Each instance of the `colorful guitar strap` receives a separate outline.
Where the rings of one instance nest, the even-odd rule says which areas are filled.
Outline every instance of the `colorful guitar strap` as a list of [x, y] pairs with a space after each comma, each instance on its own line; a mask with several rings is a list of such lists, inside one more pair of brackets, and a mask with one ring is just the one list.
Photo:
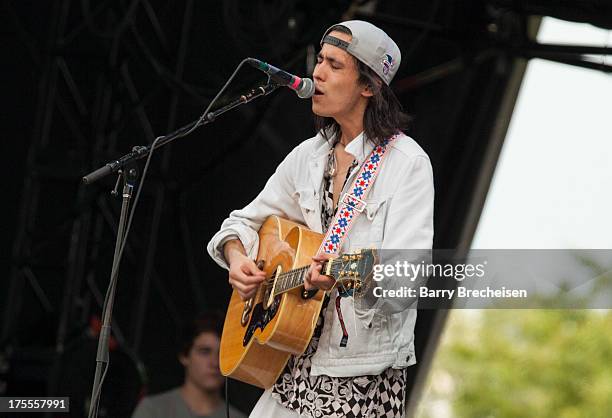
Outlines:
[[[338, 204], [338, 208], [319, 249], [317, 253], [338, 254], [347, 235], [359, 215], [365, 210], [366, 204], [365, 200], [372, 185], [376, 179], [378, 173], [390, 145], [394, 142], [398, 135], [398, 133], [390, 138], [384, 140], [380, 145], [376, 145], [368, 157], [362, 165], [358, 174], [350, 187], [350, 193], [345, 193], [340, 200]], [[340, 344], [341, 347], [346, 347], [348, 340], [348, 333], [345, 326], [340, 305], [342, 297], [346, 297], [351, 295], [353, 291], [341, 290], [339, 289], [335, 304], [343, 335]]]

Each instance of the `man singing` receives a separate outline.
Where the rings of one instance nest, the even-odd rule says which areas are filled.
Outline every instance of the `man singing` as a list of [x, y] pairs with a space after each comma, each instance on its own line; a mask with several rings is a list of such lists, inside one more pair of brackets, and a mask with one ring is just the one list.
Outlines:
[[[389, 86], [399, 67], [401, 58], [398, 46], [386, 33], [372, 24], [362, 21], [348, 21], [333, 26], [324, 33], [313, 75], [316, 91], [311, 103], [318, 134], [297, 146], [278, 167], [258, 196], [244, 208], [232, 212], [208, 244], [208, 252], [222, 266], [229, 269], [229, 282], [243, 299], [251, 298], [265, 277], [254, 262], [258, 247], [258, 229], [269, 215], [277, 215], [306, 225], [313, 230], [325, 233], [334, 219], [337, 209], [353, 199], [351, 185], [377, 145], [386, 146], [386, 153], [365, 201], [365, 206], [341, 244], [340, 253], [360, 248], [403, 249], [428, 249], [432, 248], [434, 191], [431, 165], [428, 156], [414, 140], [402, 133], [408, 119]], [[271, 389], [266, 390], [252, 412], [250, 417], [402, 417], [404, 411], [406, 368], [416, 363], [413, 332], [416, 319], [416, 309], [410, 300], [382, 300], [375, 310], [356, 307], [352, 293], [333, 289], [323, 306], [316, 331], [305, 353], [291, 357], [284, 371]], [[331, 290], [335, 280], [320, 273], [322, 263], [328, 256], [320, 255], [314, 258], [304, 287]]]

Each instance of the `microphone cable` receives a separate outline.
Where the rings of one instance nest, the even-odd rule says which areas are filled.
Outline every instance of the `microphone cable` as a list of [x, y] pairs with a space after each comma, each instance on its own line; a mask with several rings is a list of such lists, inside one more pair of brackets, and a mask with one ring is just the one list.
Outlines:
[[230, 418], [229, 409], [229, 395], [228, 391], [229, 379], [226, 375], [225, 380], [225, 400], [226, 414], [226, 418]]

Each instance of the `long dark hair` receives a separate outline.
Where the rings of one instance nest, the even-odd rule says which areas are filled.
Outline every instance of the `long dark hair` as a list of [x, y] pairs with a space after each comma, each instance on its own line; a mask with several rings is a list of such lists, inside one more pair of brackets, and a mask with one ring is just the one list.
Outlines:
[[[369, 99], [363, 118], [364, 133], [367, 139], [378, 145], [385, 139], [391, 137], [399, 131], [406, 129], [412, 119], [404, 112], [401, 104], [389, 86], [371, 69], [356, 58], [352, 57], [356, 62], [359, 76], [358, 83], [369, 86], [373, 94]], [[333, 140], [336, 142], [340, 140], [341, 128], [334, 118], [321, 116], [314, 114], [315, 129], [329, 142]], [[328, 32], [336, 31], [352, 35], [350, 29], [341, 25], [337, 25], [331, 28]]]

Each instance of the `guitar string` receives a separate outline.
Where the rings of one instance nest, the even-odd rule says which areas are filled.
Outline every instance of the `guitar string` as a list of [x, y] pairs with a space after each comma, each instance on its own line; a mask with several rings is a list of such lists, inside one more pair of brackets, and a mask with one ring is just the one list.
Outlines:
[[[281, 273], [279, 276], [270, 278], [263, 282], [264, 291], [267, 291], [269, 286], [273, 284], [276, 279], [277, 285], [275, 288], [275, 296], [283, 293], [287, 291], [300, 286], [303, 282], [303, 275], [309, 268], [309, 266], [306, 266]], [[347, 291], [343, 281], [337, 278], [339, 271], [346, 269], [347, 264], [349, 264], [350, 260], [344, 261], [340, 259], [331, 260], [332, 265], [330, 271], [335, 280], [335, 283], [340, 285], [343, 291]]]
[[[303, 283], [303, 275], [309, 268], [309, 266], [304, 266], [299, 268], [293, 269], [282, 273], [278, 276], [267, 279], [263, 282], [260, 289], [264, 294], [267, 293], [269, 286], [274, 284], [275, 280], [281, 286], [275, 286], [274, 297], [299, 286]], [[338, 277], [340, 271], [345, 270], [352, 260], [346, 260], [342, 258], [337, 258], [326, 262], [327, 263], [332, 262], [330, 270], [335, 281], [335, 285], [339, 284], [344, 292], [348, 292], [344, 284], [344, 280], [340, 280]]]
[[[273, 284], [275, 280], [282, 285], [278, 287], [280, 291], [274, 293], [277, 295], [282, 293], [293, 288], [300, 286], [303, 282], [303, 275], [309, 268], [309, 266], [305, 266], [285, 272], [281, 273], [279, 276], [268, 279], [263, 283], [267, 290], [268, 286]], [[332, 260], [332, 265], [331, 269], [333, 273], [337, 273], [334, 268], [336, 264], [335, 260]]]

